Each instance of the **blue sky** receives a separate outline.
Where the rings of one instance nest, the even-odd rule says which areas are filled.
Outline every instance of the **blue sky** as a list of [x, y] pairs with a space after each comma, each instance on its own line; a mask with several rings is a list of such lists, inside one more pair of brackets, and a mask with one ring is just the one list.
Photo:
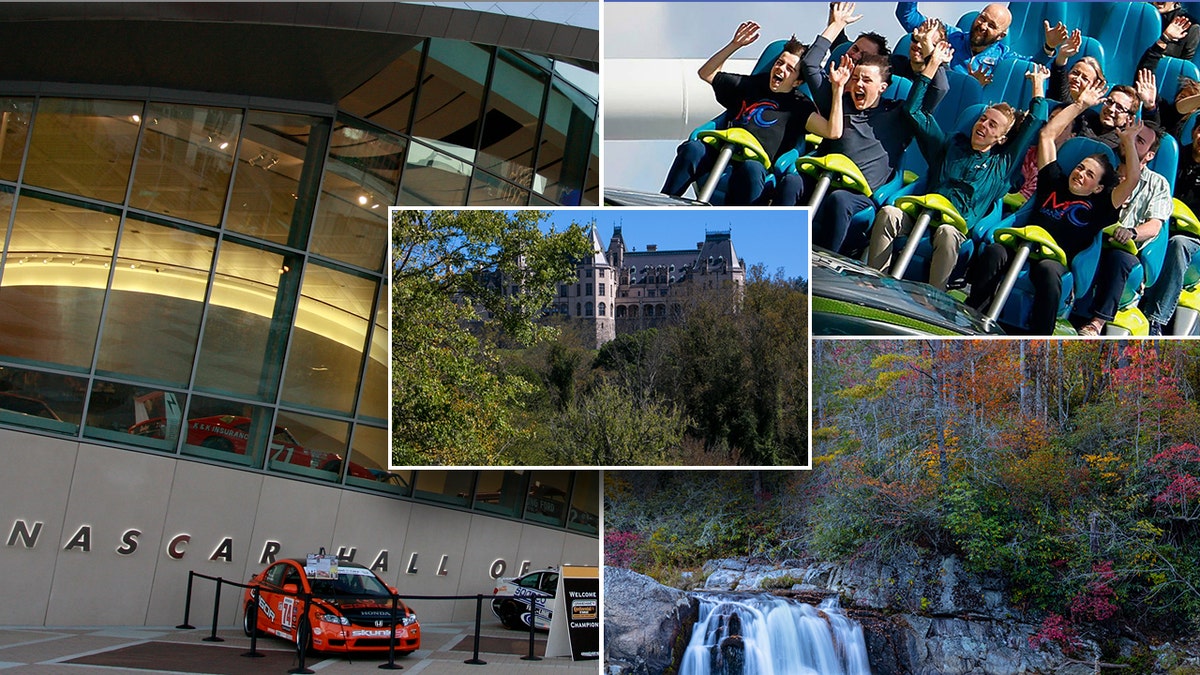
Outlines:
[[706, 231], [730, 231], [735, 250], [748, 266], [761, 263], [772, 276], [781, 267], [786, 278], [808, 278], [809, 228], [807, 211], [798, 209], [754, 209], [696, 208], [646, 209], [611, 208], [591, 210], [581, 209], [563, 209], [552, 211], [548, 223], [561, 230], [572, 222], [589, 223], [595, 218], [602, 244], [607, 247], [615, 225], [621, 226], [627, 249], [645, 250], [648, 244], [657, 244], [660, 249], [694, 249], [697, 242], [703, 241]]

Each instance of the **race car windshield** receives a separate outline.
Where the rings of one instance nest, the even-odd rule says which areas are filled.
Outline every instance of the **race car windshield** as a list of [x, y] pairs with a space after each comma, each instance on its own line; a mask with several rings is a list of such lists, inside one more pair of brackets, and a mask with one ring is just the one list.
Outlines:
[[342, 569], [336, 579], [311, 579], [312, 591], [315, 595], [327, 597], [342, 596], [359, 596], [390, 597], [390, 590], [374, 576], [365, 570], [352, 569], [348, 570]]

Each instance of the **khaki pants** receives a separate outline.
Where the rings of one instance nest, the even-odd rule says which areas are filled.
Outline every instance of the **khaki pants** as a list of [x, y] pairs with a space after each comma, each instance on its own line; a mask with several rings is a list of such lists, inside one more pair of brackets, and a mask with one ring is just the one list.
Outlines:
[[[867, 263], [874, 268], [886, 272], [890, 269], [894, 241], [899, 235], [910, 233], [916, 221], [896, 207], [891, 205], [880, 208], [873, 225]], [[933, 254], [931, 264], [930, 284], [945, 291], [950, 276], [957, 263], [960, 248], [967, 238], [953, 226], [943, 224], [935, 228], [932, 233]]]

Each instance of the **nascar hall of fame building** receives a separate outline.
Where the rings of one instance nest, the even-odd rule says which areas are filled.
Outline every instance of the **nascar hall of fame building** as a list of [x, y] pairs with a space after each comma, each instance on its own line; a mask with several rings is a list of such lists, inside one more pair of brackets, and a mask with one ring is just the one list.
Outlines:
[[[0, 475], [0, 625], [174, 625], [180, 621], [188, 570], [241, 582], [273, 560], [326, 550], [367, 565], [407, 594], [491, 594], [495, 578], [553, 565], [598, 563], [599, 473], [564, 470], [388, 470], [387, 205], [543, 205], [596, 203], [597, 191], [595, 74], [598, 60], [597, 3], [546, 3], [554, 17], [507, 16], [444, 3], [162, 3], [5, 4], [0, 15]], [[414, 607], [426, 621], [473, 617], [473, 602], [418, 602]], [[229, 588], [220, 608], [223, 624], [238, 620], [237, 589]], [[195, 606], [194, 623], [211, 610]]]

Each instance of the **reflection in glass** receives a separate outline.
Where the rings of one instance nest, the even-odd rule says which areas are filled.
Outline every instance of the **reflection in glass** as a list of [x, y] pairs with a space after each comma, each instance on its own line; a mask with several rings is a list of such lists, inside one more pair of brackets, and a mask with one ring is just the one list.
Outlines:
[[145, 133], [141, 143], [130, 201], [130, 206], [210, 225], [218, 225], [224, 208], [232, 166], [232, 157], [237, 145], [242, 117], [240, 110], [153, 103], [147, 107]]
[[33, 110], [33, 99], [9, 98], [0, 98], [0, 179], [14, 181], [18, 179]]
[[567, 514], [566, 502], [571, 472], [564, 470], [557, 471], [537, 471], [533, 473], [526, 501], [525, 514], [526, 520], [561, 526], [565, 525]]
[[405, 133], [409, 131], [420, 63], [425, 43], [421, 42], [338, 102], [340, 108], [382, 127]]
[[290, 325], [290, 311], [299, 273], [280, 254], [240, 244], [226, 239], [219, 250], [195, 383], [195, 388], [238, 395], [263, 401], [275, 401], [284, 342]]
[[593, 147], [593, 138], [595, 131], [596, 105], [577, 91], [556, 80], [549, 97], [538, 156], [537, 179], [532, 188], [552, 201], [566, 205], [577, 205], [581, 203], [584, 177], [588, 167], [589, 150]]
[[[504, 181], [481, 170], [476, 170], [473, 179], [470, 194], [469, 205], [505, 207], [526, 205], [530, 195], [529, 191]], [[519, 169], [525, 173], [531, 173], [530, 169]]]
[[268, 408], [213, 398], [194, 396], [188, 411], [187, 433], [183, 450], [184, 454], [208, 458], [255, 468], [262, 467], [264, 452], [269, 441], [274, 446], [295, 442], [286, 429], [276, 426], [274, 433], [270, 433], [271, 412]]
[[[296, 214], [305, 158], [312, 151], [309, 146], [316, 126], [327, 124], [314, 117], [268, 112], [252, 111], [247, 114], [247, 122], [238, 157], [238, 167], [225, 225], [227, 229], [282, 245], [291, 243], [298, 248], [304, 247], [303, 236], [292, 236], [293, 224], [297, 217], [306, 218], [306, 214]], [[297, 224], [294, 229], [306, 234], [307, 229]]]
[[434, 501], [464, 506], [468, 506], [471, 502], [474, 472], [469, 470], [423, 470], [417, 472], [414, 496]]
[[294, 405], [348, 414], [352, 412], [358, 386], [371, 309], [374, 305], [377, 282], [310, 263], [305, 273], [284, 380], [283, 400]]
[[107, 374], [123, 374], [147, 381], [186, 386], [191, 372], [215, 241], [212, 236], [136, 219], [130, 216], [124, 226], [105, 317], [97, 370]]
[[[24, 360], [56, 364], [68, 368], [86, 370], [91, 367], [102, 305], [109, 275], [119, 218], [116, 213], [85, 209], [70, 203], [36, 198], [27, 191], [19, 199], [3, 275], [0, 279], [0, 355]], [[6, 204], [12, 195], [0, 193]]]
[[523, 506], [527, 474], [524, 470], [480, 471], [473, 509], [519, 518]]
[[474, 161], [479, 126], [477, 121], [480, 115], [484, 84], [492, 53], [479, 46], [464, 42], [445, 40], [431, 40], [412, 133], [415, 137], [439, 142], [439, 147], [446, 152], [468, 161]]
[[472, 171], [471, 165], [460, 159], [414, 141], [409, 146], [401, 188], [396, 204], [406, 206], [423, 206], [465, 204], [469, 178]]
[[[389, 416], [388, 405], [390, 370], [390, 348], [388, 330], [388, 305], [390, 298], [385, 288], [377, 296], [376, 314], [371, 339], [363, 390], [360, 400], [357, 415], [360, 419], [372, 419], [386, 425]], [[382, 465], [387, 466], [388, 462], [383, 460]]]
[[537, 128], [549, 76], [539, 68], [502, 49], [497, 56], [485, 114], [477, 166], [526, 188], [532, 185], [533, 152], [536, 144]]
[[411, 487], [409, 480], [410, 472], [392, 472], [387, 469], [390, 441], [386, 428], [378, 427], [368, 427], [360, 424], [356, 426], [353, 439], [349, 465], [345, 479], [346, 484], [407, 495]]
[[82, 378], [40, 372], [7, 366], [0, 366], [0, 422], [61, 433], [75, 434], [82, 418], [84, 397], [86, 392], [86, 380]]
[[[274, 470], [332, 482], [339, 479], [349, 437], [349, 423], [281, 411], [277, 416], [276, 439], [271, 443], [267, 467]], [[281, 429], [287, 438], [281, 440]]]
[[575, 482], [572, 493], [570, 510], [567, 525], [569, 529], [598, 535], [599, 529], [600, 495], [600, 475], [598, 471], [577, 471], [575, 475]]
[[123, 443], [173, 453], [178, 444], [183, 411], [186, 407], [186, 395], [152, 388], [95, 380], [89, 399], [84, 433], [87, 437]]
[[24, 178], [26, 183], [115, 203], [124, 203], [144, 103], [123, 101], [59, 99], [46, 98], [39, 103]]
[[374, 271], [382, 269], [388, 239], [387, 206], [394, 202], [404, 148], [404, 139], [343, 124], [332, 133], [332, 145], [322, 181], [322, 189], [314, 222], [311, 246], [312, 252]]

